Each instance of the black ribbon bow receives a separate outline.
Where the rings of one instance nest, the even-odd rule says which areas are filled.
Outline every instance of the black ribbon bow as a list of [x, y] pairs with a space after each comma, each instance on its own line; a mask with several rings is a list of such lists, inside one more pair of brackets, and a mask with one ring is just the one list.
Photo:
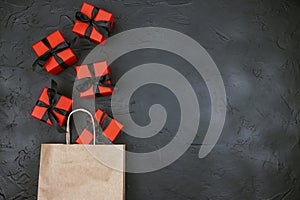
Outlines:
[[106, 82], [109, 80], [111, 80], [109, 74], [108, 74], [98, 77], [95, 76], [95, 73], [93, 64], [88, 64], [88, 68], [91, 74], [91, 77], [83, 78], [76, 81], [77, 86], [76, 87], [76, 88], [79, 92], [83, 92], [87, 90], [92, 86], [94, 87], [94, 92], [95, 96], [101, 96], [101, 93], [98, 86], [100, 86], [112, 88], [114, 87], [113, 84], [107, 84]]
[[56, 108], [56, 106], [61, 96], [57, 94], [56, 90], [49, 88], [47, 92], [48, 97], [49, 101], [49, 105], [39, 100], [37, 101], [36, 105], [38, 106], [47, 108], [47, 109], [41, 120], [45, 122], [47, 122], [48, 119], [50, 119], [51, 123], [56, 127], [59, 132], [65, 132], [64, 128], [62, 128], [59, 124], [58, 119], [54, 113], [53, 111], [54, 111], [64, 116], [67, 116], [68, 112], [68, 111], [62, 109]]
[[49, 50], [47, 51], [42, 55], [38, 58], [36, 60], [33, 64], [32, 66], [35, 67], [36, 65], [40, 65], [38, 66], [43, 67], [46, 62], [53, 56], [59, 65], [64, 69], [66, 69], [68, 66], [64, 61], [63, 59], [56, 55], [59, 53], [71, 47], [69, 43], [65, 41], [56, 46], [57, 47], [52, 48], [47, 38], [45, 38], [41, 40]]
[[[97, 141], [94, 141], [98, 144], [112, 144], [112, 143], [108, 138], [103, 135], [103, 131], [105, 131], [105, 130], [111, 122], [112, 120], [112, 118], [103, 111], [103, 113], [100, 118], [99, 123], [98, 125], [98, 122], [95, 126], [96, 132], [96, 138], [93, 138]], [[90, 122], [90, 118], [87, 118], [87, 130], [90, 130], [88, 131], [93, 132], [92, 130], [93, 130], [92, 124]]]
[[76, 19], [89, 25], [85, 32], [85, 37], [89, 38], [91, 34], [92, 30], [92, 26], [93, 27], [102, 35], [106, 38], [108, 37], [109, 27], [110, 29], [111, 24], [109, 21], [99, 20], [95, 21], [94, 19], [98, 13], [100, 8], [94, 7], [92, 11], [92, 15], [90, 19], [86, 14], [85, 14], [81, 12], [77, 12], [76, 15]]

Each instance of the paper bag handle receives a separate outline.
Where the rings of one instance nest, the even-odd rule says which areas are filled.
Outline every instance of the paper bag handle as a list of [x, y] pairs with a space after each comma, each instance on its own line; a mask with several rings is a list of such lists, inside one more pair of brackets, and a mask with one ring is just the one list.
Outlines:
[[93, 115], [88, 111], [84, 109], [80, 108], [81, 109], [76, 109], [72, 111], [69, 115], [67, 119], [66, 135], [66, 144], [70, 144], [70, 121], [71, 115], [77, 112], [84, 112], [88, 114], [91, 118], [92, 119], [93, 131], [94, 138], [93, 143], [94, 146], [95, 144], [96, 132], [95, 128], [95, 124]]

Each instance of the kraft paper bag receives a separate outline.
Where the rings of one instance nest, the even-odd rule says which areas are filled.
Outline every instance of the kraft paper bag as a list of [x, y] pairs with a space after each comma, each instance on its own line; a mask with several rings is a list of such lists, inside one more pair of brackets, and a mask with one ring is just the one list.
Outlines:
[[80, 145], [70, 144], [70, 130], [69, 126], [70, 116], [77, 111], [83, 111], [91, 116], [95, 135], [95, 129], [93, 116], [87, 111], [83, 109], [78, 109], [71, 112], [68, 118], [67, 123], [66, 144], [42, 144], [41, 149], [40, 168], [38, 190], [38, 200], [50, 200], [54, 199], [63, 200], [120, 200], [124, 199], [125, 191], [124, 187], [125, 179], [124, 173], [125, 167], [125, 145], [95, 145], [95, 140], [93, 145]]

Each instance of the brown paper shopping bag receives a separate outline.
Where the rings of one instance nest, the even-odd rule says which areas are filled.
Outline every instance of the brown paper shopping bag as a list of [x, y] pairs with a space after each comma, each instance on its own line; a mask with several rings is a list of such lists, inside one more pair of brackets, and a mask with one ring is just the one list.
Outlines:
[[41, 151], [40, 166], [38, 190], [38, 200], [53, 200], [51, 199], [63, 200], [120, 200], [124, 199], [124, 167], [125, 159], [124, 155], [125, 149], [125, 145], [95, 145], [95, 140], [93, 145], [80, 145], [70, 144], [70, 118], [73, 113], [80, 111], [87, 113], [92, 119], [94, 131], [94, 139], [95, 137], [95, 126], [93, 116], [87, 111], [83, 109], [78, 109], [71, 112], [68, 118], [67, 123], [66, 144], [42, 144]]

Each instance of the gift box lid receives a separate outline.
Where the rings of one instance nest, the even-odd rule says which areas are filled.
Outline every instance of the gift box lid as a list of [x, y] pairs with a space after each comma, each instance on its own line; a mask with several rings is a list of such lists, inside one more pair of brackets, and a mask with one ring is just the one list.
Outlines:
[[[110, 69], [109, 69], [107, 61], [103, 61], [101, 62], [97, 62], [93, 64], [94, 69], [94, 73], [96, 77], [99, 77], [108, 74], [110, 74]], [[88, 78], [92, 76], [90, 71], [88, 65], [80, 65], [82, 66], [77, 66], [75, 67], [77, 76], [78, 79], [87, 78]]]
[[[55, 47], [63, 42], [65, 42], [65, 40], [63, 36], [59, 30], [56, 30], [56, 31], [50, 34], [46, 37], [49, 42], [49, 43], [52, 48], [56, 48]], [[37, 56], [39, 57], [48, 51], [49, 49], [43, 42], [42, 40], [41, 40], [36, 43], [32, 45], [32, 47]]]
[[[113, 14], [109, 12], [104, 10], [105, 9], [99, 9], [99, 11], [94, 20], [96, 21], [101, 20], [113, 22]], [[92, 12], [95, 7], [95, 6], [92, 5], [85, 2], [83, 2], [80, 12], [84, 13], [85, 14], [90, 18], [92, 17]]]

